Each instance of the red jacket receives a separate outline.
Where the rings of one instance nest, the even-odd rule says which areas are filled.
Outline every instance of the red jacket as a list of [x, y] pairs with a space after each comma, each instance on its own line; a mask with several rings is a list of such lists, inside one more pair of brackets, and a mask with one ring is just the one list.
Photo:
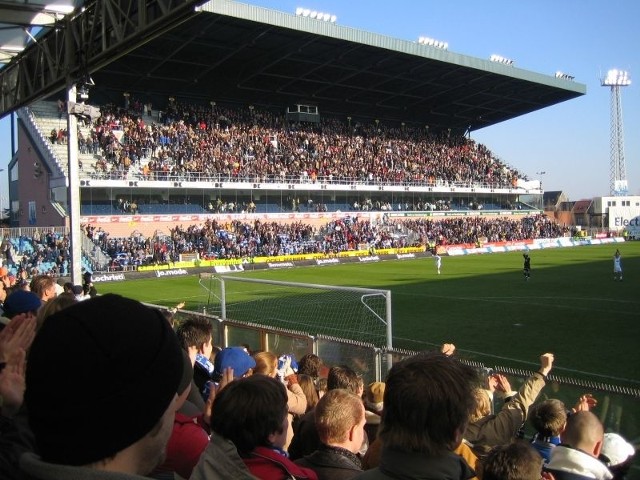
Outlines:
[[172, 433], [167, 445], [165, 462], [153, 473], [166, 472], [175, 472], [184, 478], [190, 478], [193, 469], [198, 462], [201, 455], [209, 443], [209, 436], [202, 426], [198, 423], [199, 417], [189, 417], [176, 411]]
[[290, 460], [285, 456], [274, 450], [266, 447], [256, 447], [251, 453], [251, 457], [243, 459], [245, 463], [252, 475], [264, 480], [287, 480], [293, 478], [297, 480], [318, 480], [317, 474], [312, 470], [297, 465]]

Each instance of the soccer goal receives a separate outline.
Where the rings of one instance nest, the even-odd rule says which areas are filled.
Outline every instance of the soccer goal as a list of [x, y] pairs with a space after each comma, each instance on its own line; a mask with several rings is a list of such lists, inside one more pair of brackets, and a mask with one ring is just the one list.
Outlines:
[[199, 280], [200, 285], [210, 293], [206, 312], [219, 315], [223, 320], [243, 321], [270, 327], [282, 328], [308, 334], [313, 336], [322, 335], [342, 338], [372, 344], [379, 348], [392, 348], [391, 295], [390, 290], [384, 290], [276, 281], [251, 278], [241, 276], [208, 274], [202, 273]]

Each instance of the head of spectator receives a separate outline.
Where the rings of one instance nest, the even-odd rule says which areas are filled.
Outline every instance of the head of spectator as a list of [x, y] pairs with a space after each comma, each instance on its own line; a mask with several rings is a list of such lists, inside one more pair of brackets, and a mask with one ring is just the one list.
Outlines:
[[[163, 461], [177, 405], [177, 391], [184, 370], [181, 350], [173, 330], [158, 312], [136, 301], [113, 294], [77, 303], [50, 316], [43, 324], [31, 348], [26, 373], [26, 404], [39, 455], [23, 454], [20, 464], [26, 473], [36, 477], [44, 470], [59, 469], [67, 475], [83, 478], [96, 475], [92, 470], [119, 472], [127, 474], [146, 475]], [[85, 419], [70, 423], [69, 418]]]
[[494, 447], [489, 453], [483, 462], [482, 477], [483, 480], [540, 480], [543, 460], [537, 451], [527, 443], [522, 441], [517, 441], [507, 445]]
[[188, 353], [192, 361], [196, 362], [196, 357], [199, 353], [208, 360], [211, 355], [213, 344], [212, 336], [213, 332], [213, 327], [211, 323], [208, 319], [199, 317], [193, 317], [186, 320], [179, 325], [176, 331], [177, 336], [183, 349]]
[[306, 411], [313, 409], [317, 404], [319, 400], [318, 394], [314, 380], [311, 376], [303, 374], [298, 374], [298, 382], [301, 388], [305, 395], [307, 402], [307, 406]]
[[604, 438], [604, 427], [596, 415], [589, 411], [578, 411], [568, 417], [565, 429], [562, 434], [562, 443], [553, 449], [550, 460], [543, 469], [553, 474], [556, 479], [563, 480], [569, 475], [574, 479], [583, 479], [610, 480], [613, 476], [611, 472], [598, 458], [601, 452]]
[[31, 279], [30, 286], [30, 290], [40, 298], [43, 302], [47, 302], [49, 300], [53, 298], [57, 295], [56, 288], [56, 283], [54, 279], [50, 275], [42, 274], [40, 275], [36, 275]]
[[23, 290], [16, 290], [8, 295], [4, 303], [4, 315], [8, 318], [12, 318], [17, 315], [25, 313], [36, 316], [38, 311], [42, 304], [40, 298], [32, 292]]
[[323, 377], [321, 377], [316, 380], [316, 388], [318, 393], [318, 397], [321, 398], [328, 390], [328, 379]]
[[327, 380], [327, 390], [331, 390], [339, 388], [347, 390], [359, 396], [363, 394], [361, 380], [357, 373], [349, 367], [344, 365], [336, 366], [330, 368]]
[[40, 329], [43, 323], [49, 316], [62, 310], [78, 302], [76, 296], [72, 293], [64, 292], [48, 302], [42, 305], [38, 312], [36, 317], [37, 321], [37, 328]]
[[71, 293], [73, 293], [73, 289], [74, 285], [72, 282], [66, 282], [63, 284], [63, 288], [64, 292]]
[[557, 399], [548, 399], [536, 404], [531, 407], [529, 420], [538, 435], [544, 438], [547, 438], [560, 436], [565, 427], [567, 419], [567, 411], [564, 403]]
[[265, 351], [261, 351], [263, 352], [254, 353], [253, 357], [255, 361], [255, 366], [252, 373], [266, 375], [272, 377], [276, 377], [277, 373], [278, 359], [276, 355], [271, 352]]
[[455, 359], [438, 353], [428, 353], [414, 356], [393, 365], [385, 382], [384, 407], [379, 433], [384, 445], [384, 449], [413, 453], [428, 457], [437, 457], [456, 448], [461, 441], [474, 404], [472, 392], [478, 377], [474, 369], [461, 363]]
[[232, 441], [241, 455], [250, 453], [258, 446], [280, 446], [280, 440], [284, 441], [284, 435], [286, 431], [287, 411], [287, 395], [284, 385], [276, 380], [263, 375], [256, 375], [237, 380], [230, 383], [218, 393], [214, 401], [211, 423], [212, 430], [227, 439]]
[[486, 390], [482, 388], [478, 387], [473, 390], [473, 397], [475, 402], [475, 406], [473, 411], [470, 417], [470, 422], [475, 422], [490, 414], [491, 414], [491, 400]]
[[285, 444], [288, 425], [288, 414], [287, 395], [285, 387], [279, 380], [265, 375], [254, 375], [232, 381], [217, 394], [213, 406], [213, 412], [210, 424], [213, 432], [232, 442], [251, 473], [260, 478], [299, 478], [317, 478], [314, 472], [299, 467], [288, 459], [282, 449]]
[[251, 375], [253, 371], [252, 369], [256, 366], [256, 361], [247, 352], [243, 347], [226, 347], [216, 354], [214, 361], [214, 371], [213, 376], [214, 380], [221, 378], [226, 368], [232, 368], [234, 377], [236, 379]]
[[315, 422], [321, 442], [326, 445], [343, 448], [353, 453], [357, 453], [361, 448], [364, 436], [365, 414], [364, 407], [360, 398], [356, 395], [344, 389], [329, 390], [318, 403], [315, 410]]
[[84, 289], [83, 289], [82, 285], [74, 285], [73, 288], [72, 292], [79, 301], [85, 299]]
[[308, 375], [314, 378], [320, 377], [321, 371], [323, 364], [321, 358], [314, 354], [306, 354], [299, 360], [298, 365], [298, 373], [301, 374]]
[[591, 412], [578, 412], [570, 416], [567, 420], [566, 428], [562, 435], [563, 443], [597, 458], [599, 456], [604, 436], [604, 430], [602, 424], [596, 415]]
[[385, 382], [371, 382], [367, 387], [365, 391], [365, 406], [370, 410], [374, 412], [379, 414], [382, 412], [384, 403], [383, 401], [385, 389]]
[[634, 460], [636, 452], [634, 446], [617, 433], [605, 433], [602, 447], [599, 458], [609, 469], [613, 475], [613, 480], [623, 480], [629, 471]]

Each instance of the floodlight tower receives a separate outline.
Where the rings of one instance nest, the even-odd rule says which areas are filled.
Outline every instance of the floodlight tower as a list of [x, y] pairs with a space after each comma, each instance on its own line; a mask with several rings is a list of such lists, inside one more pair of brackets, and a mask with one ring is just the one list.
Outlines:
[[610, 159], [610, 194], [613, 196], [619, 196], [626, 195], [628, 191], [624, 153], [624, 142], [622, 112], [621, 95], [621, 88], [631, 84], [631, 80], [628, 72], [615, 69], [607, 71], [607, 76], [601, 80], [601, 86], [610, 87], [611, 94], [610, 98], [611, 110], [610, 114], [611, 118], [611, 133], [610, 144], [611, 148]]

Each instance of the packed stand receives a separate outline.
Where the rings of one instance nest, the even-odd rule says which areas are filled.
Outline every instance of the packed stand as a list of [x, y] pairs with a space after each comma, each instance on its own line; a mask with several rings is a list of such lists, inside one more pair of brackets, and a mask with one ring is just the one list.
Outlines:
[[282, 223], [257, 220], [249, 223], [237, 220], [222, 222], [212, 219], [185, 227], [181, 225], [171, 228], [169, 234], [157, 234], [151, 237], [147, 237], [137, 232], [126, 238], [111, 238], [105, 230], [88, 225], [84, 226], [89, 238], [111, 258], [111, 270], [143, 265], [175, 263], [183, 253], [197, 253], [200, 259], [249, 259], [255, 257], [318, 253], [331, 255], [350, 250], [371, 250], [426, 245], [430, 247], [480, 242], [519, 241], [540, 238], [556, 238], [565, 235], [569, 231], [543, 215], [535, 215], [515, 219], [501, 218], [467, 217], [434, 221], [429, 219], [411, 220], [393, 220], [383, 219], [376, 221], [362, 220], [354, 216], [347, 216], [318, 227], [300, 222]]
[[331, 183], [345, 183], [443, 185], [484, 185], [494, 187], [513, 187], [522, 175], [502, 162], [485, 146], [462, 136], [454, 136], [448, 133], [433, 135], [426, 128], [401, 127], [356, 123], [325, 119], [319, 124], [287, 124], [283, 116], [255, 109], [245, 110], [184, 104], [173, 102], [159, 115], [159, 122], [146, 123], [137, 107], [128, 110], [107, 106], [102, 108], [102, 116], [94, 124], [90, 137], [82, 141], [95, 152], [97, 143], [102, 156], [96, 167], [97, 173], [124, 179], [133, 165], [138, 165], [141, 179], [160, 180], [171, 178], [194, 179], [205, 178], [232, 181], [276, 182], [289, 181], [304, 183], [320, 181]]
[[68, 235], [50, 231], [42, 232], [36, 229], [31, 237], [22, 234], [16, 238], [5, 237], [0, 245], [2, 252], [2, 264], [14, 277], [27, 278], [39, 274], [49, 274], [56, 277], [68, 274], [70, 254], [70, 240]]

